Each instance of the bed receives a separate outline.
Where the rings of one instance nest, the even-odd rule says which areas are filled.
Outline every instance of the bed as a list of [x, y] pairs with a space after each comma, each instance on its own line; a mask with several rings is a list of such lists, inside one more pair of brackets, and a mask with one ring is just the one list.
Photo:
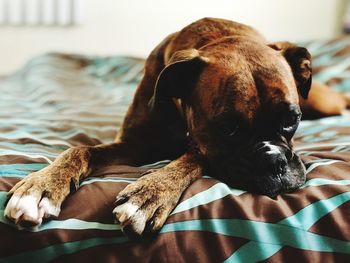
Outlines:
[[[280, 195], [275, 199], [256, 195], [232, 188], [207, 176], [195, 182], [186, 190], [177, 206], [158, 235], [145, 240], [133, 241], [123, 236], [111, 213], [117, 193], [128, 184], [135, 181], [144, 171], [161, 167], [170, 162], [166, 160], [140, 167], [120, 166], [109, 166], [80, 183], [79, 189], [64, 202], [60, 216], [30, 231], [20, 231], [2, 215], [8, 192], [14, 184], [31, 172], [41, 169], [49, 164], [64, 150], [75, 145], [93, 145], [112, 141], [138, 83], [142, 77], [143, 59], [119, 56], [111, 57], [91, 57], [55, 53], [33, 58], [22, 68], [13, 74], [0, 79], [0, 262], [217, 262], [350, 262], [350, 117], [338, 116], [302, 122], [295, 137], [295, 144], [307, 168], [307, 181], [302, 188], [294, 192]], [[306, 43], [314, 58], [314, 78], [342, 92], [350, 92], [350, 38], [346, 37], [337, 40]]]

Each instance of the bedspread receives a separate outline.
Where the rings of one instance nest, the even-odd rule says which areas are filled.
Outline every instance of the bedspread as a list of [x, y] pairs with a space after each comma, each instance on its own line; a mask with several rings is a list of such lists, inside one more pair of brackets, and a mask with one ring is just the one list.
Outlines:
[[[119, 56], [103, 58], [61, 54], [48, 54], [31, 59], [22, 69], [0, 81], [0, 262], [172, 262], [254, 262], [258, 261], [275, 262], [350, 262], [350, 120], [346, 115], [302, 122], [295, 137], [296, 146], [307, 168], [307, 182], [300, 190], [280, 195], [275, 199], [252, 194], [238, 189], [232, 189], [225, 184], [207, 176], [193, 183], [187, 190], [159, 233], [153, 238], [140, 241], [132, 241], [123, 236], [111, 213], [117, 193], [140, 176], [143, 171], [164, 166], [168, 160], [140, 167], [120, 166], [109, 166], [80, 183], [79, 189], [64, 202], [59, 217], [44, 223], [38, 228], [26, 231], [19, 231], [3, 215], [7, 193], [15, 183], [32, 171], [41, 169], [49, 164], [64, 150], [75, 145], [91, 145], [112, 142], [142, 74], [144, 60]], [[350, 63], [348, 55], [350, 51], [350, 38], [344, 38], [336, 41], [307, 43], [314, 56], [315, 78], [326, 83], [343, 92], [350, 90]]]

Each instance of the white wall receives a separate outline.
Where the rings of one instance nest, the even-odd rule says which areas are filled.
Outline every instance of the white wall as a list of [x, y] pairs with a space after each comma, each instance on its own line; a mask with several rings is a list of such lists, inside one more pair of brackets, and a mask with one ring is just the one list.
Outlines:
[[42, 28], [0, 27], [0, 74], [8, 73], [18, 68], [28, 59], [34, 55], [50, 51], [63, 51], [104, 55], [115, 54], [126, 54], [140, 56], [146, 56], [157, 43], [170, 33], [201, 17], [207, 16], [227, 18], [249, 24], [255, 27], [272, 40], [285, 40], [296, 41], [334, 37], [340, 33], [340, 21], [344, 0], [171, 0], [78, 0], [80, 8], [79, 17], [80, 24], [76, 27], [66, 28]]

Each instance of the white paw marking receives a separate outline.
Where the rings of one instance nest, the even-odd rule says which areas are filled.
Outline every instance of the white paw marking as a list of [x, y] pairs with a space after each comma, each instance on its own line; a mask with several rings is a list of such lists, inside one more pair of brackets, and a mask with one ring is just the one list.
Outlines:
[[272, 154], [281, 154], [281, 152], [279, 148], [279, 147], [276, 146], [271, 144], [267, 141], [262, 142], [266, 145], [265, 146], [269, 147], [271, 149], [265, 153]]
[[38, 200], [34, 196], [28, 195], [23, 196], [13, 195], [8, 203], [4, 212], [7, 217], [17, 220], [23, 215], [27, 215], [26, 216], [31, 218], [34, 220], [38, 220], [40, 219], [39, 215], [38, 204], [37, 206]]
[[133, 228], [135, 232], [141, 235], [145, 228], [147, 218], [146, 217], [145, 213], [141, 210], [140, 210], [136, 212], [136, 213], [132, 218], [132, 222]]
[[18, 214], [21, 212], [19, 211], [18, 211], [14, 208], [16, 207], [18, 202], [20, 198], [17, 196], [13, 195], [10, 199], [6, 207], [4, 212], [5, 216], [9, 217], [10, 218], [16, 219], [20, 216], [22, 215]]
[[17, 222], [24, 214], [27, 218], [31, 219], [38, 224], [42, 224], [42, 219], [43, 217], [47, 218], [51, 216], [58, 216], [60, 212], [60, 207], [53, 205], [51, 201], [45, 196], [38, 205], [38, 198], [34, 196], [30, 195], [21, 196], [13, 195], [9, 201], [6, 207], [4, 212], [5, 216]]
[[57, 217], [59, 215], [60, 211], [60, 207], [53, 205], [53, 203], [46, 197], [45, 197], [40, 201], [39, 206], [39, 210], [41, 213], [42, 214], [41, 217], [43, 216], [46, 218], [53, 216]]
[[142, 234], [143, 230], [144, 230], [147, 218], [146, 217], [145, 213], [141, 210], [138, 208], [140, 207], [131, 203], [124, 203], [124, 204], [117, 206], [113, 211], [113, 213], [115, 213], [118, 220], [122, 226], [130, 222], [132, 225], [135, 232], [139, 234]]
[[136, 212], [139, 208], [139, 206], [126, 202], [128, 203], [125, 203], [116, 207], [113, 211], [113, 213], [115, 213], [118, 218], [119, 222], [122, 223], [126, 221], [132, 217]]

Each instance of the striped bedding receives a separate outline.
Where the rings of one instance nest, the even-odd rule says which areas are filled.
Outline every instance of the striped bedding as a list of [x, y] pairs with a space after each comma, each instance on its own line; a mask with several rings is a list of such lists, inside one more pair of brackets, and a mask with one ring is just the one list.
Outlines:
[[[144, 170], [165, 166], [167, 160], [141, 167], [119, 166], [109, 166], [80, 183], [79, 189], [64, 202], [60, 216], [31, 231], [19, 231], [2, 215], [7, 193], [14, 184], [30, 172], [38, 170], [48, 165], [63, 151], [69, 147], [82, 144], [93, 145], [112, 141], [142, 74], [143, 60], [120, 56], [104, 58], [59, 54], [50, 54], [34, 58], [14, 75], [0, 79], [0, 262], [223, 262], [350, 262], [350, 119], [345, 116], [334, 117], [302, 122], [295, 137], [296, 145], [307, 168], [307, 183], [296, 192], [279, 195], [276, 199], [256, 195], [232, 188], [207, 176], [193, 183], [186, 191], [157, 237], [141, 241], [132, 241], [123, 236], [111, 213], [116, 194], [128, 184], [136, 180]], [[309, 49], [314, 56], [315, 78], [327, 83], [344, 93], [350, 90], [350, 38], [344, 38], [336, 41], [308, 43]]]

